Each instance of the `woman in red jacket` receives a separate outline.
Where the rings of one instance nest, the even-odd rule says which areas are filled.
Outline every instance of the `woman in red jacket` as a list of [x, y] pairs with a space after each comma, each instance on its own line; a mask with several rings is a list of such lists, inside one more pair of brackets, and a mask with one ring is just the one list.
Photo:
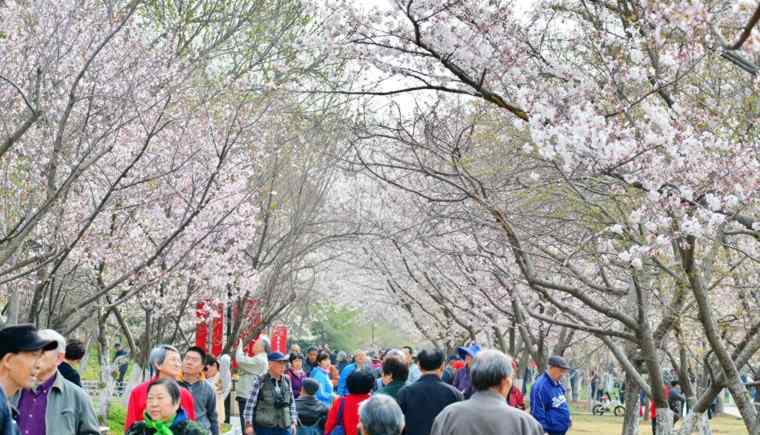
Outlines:
[[[374, 385], [375, 380], [373, 375], [369, 371], [363, 370], [356, 370], [347, 377], [346, 384], [349, 395], [338, 399], [333, 402], [328, 414], [324, 433], [329, 435], [336, 426], [342, 425], [346, 435], [358, 435], [357, 427], [359, 423], [359, 405], [370, 397], [370, 393]], [[339, 421], [339, 416], [342, 412], [342, 417]]]
[[520, 389], [513, 385], [512, 385], [509, 392], [507, 396], [507, 401], [508, 405], [521, 410], [525, 411], [526, 407], [525, 408], [524, 397]]

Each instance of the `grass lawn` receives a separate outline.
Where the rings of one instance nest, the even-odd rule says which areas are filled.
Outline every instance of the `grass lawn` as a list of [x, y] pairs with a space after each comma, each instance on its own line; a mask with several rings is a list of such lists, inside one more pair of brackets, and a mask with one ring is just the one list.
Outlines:
[[[577, 414], [573, 416], [573, 426], [567, 435], [579, 435], [583, 434], [604, 435], [620, 435], [623, 421], [623, 417], [606, 416], [593, 416], [589, 414]], [[742, 421], [730, 416], [720, 416], [710, 420], [711, 428], [714, 434], [727, 435], [747, 435], [748, 433]], [[641, 421], [640, 435], [648, 435], [652, 433], [651, 428], [651, 423]]]

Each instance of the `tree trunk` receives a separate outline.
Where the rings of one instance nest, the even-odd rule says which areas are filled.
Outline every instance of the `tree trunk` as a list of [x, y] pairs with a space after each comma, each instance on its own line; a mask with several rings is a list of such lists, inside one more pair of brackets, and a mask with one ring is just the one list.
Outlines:
[[656, 408], [656, 435], [673, 435], [673, 414], [671, 410], [667, 408]]
[[17, 290], [16, 292], [11, 292], [9, 300], [8, 313], [6, 320], [5, 326], [9, 326], [18, 324], [19, 319], [20, 307], [20, 294]]
[[114, 390], [114, 381], [111, 375], [112, 372], [110, 363], [108, 342], [107, 335], [107, 320], [108, 314], [102, 314], [102, 310], [99, 310], [98, 323], [98, 343], [99, 363], [101, 368], [100, 373], [100, 394], [96, 413], [101, 423], [107, 422], [108, 411], [110, 400]]
[[624, 393], [625, 397], [625, 411], [623, 425], [622, 435], [639, 435], [640, 419], [639, 415], [640, 409], [640, 388], [635, 379], [628, 374], [625, 375], [625, 389]]

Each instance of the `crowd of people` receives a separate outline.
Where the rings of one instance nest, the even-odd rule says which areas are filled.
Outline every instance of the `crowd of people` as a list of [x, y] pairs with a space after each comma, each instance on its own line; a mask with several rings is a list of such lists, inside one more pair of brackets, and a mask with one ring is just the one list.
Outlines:
[[531, 391], [531, 409], [527, 412], [521, 390], [512, 384], [515, 362], [508, 356], [497, 350], [481, 348], [474, 344], [458, 348], [458, 355], [448, 357], [440, 350], [424, 349], [415, 355], [411, 347], [390, 349], [379, 355], [358, 351], [351, 357], [343, 353], [334, 357], [325, 349], [309, 348], [304, 355], [297, 345], [292, 346], [288, 355], [271, 351], [268, 339], [262, 336], [254, 345], [255, 355], [247, 358], [239, 348], [237, 357], [245, 361], [241, 368], [239, 383], [246, 388], [237, 392], [238, 403], [241, 408], [240, 424], [245, 435], [401, 435], [494, 435], [498, 434], [533, 435], [564, 435], [571, 426], [570, 412], [562, 381], [571, 368], [559, 355], [548, 359], [548, 370], [536, 380]]
[[[147, 381], [132, 388], [129, 394], [124, 430], [127, 435], [220, 435], [225, 417], [234, 411], [224, 406], [225, 398], [232, 396], [237, 404], [242, 432], [247, 435], [483, 435], [500, 434], [531, 435], [564, 435], [572, 425], [562, 380], [571, 368], [562, 357], [550, 357], [547, 371], [537, 379], [531, 391], [529, 413], [520, 389], [513, 386], [514, 361], [502, 352], [473, 345], [459, 348], [456, 356], [446, 356], [441, 350], [425, 349], [415, 354], [412, 348], [390, 349], [380, 354], [357, 351], [353, 356], [343, 354], [335, 357], [325, 349], [309, 348], [304, 355], [296, 344], [287, 355], [273, 350], [268, 338], [262, 335], [253, 344], [253, 356], [246, 355], [241, 345], [235, 354], [239, 378], [233, 391], [229, 356], [217, 360], [198, 347], [190, 347], [182, 353], [171, 345], [158, 345], [150, 351], [148, 364], [152, 376]], [[29, 324], [0, 329], [0, 435], [99, 434], [101, 430], [90, 399], [81, 387], [76, 367], [84, 355], [83, 343], [72, 340], [67, 344], [63, 336], [52, 330], [38, 330]]]

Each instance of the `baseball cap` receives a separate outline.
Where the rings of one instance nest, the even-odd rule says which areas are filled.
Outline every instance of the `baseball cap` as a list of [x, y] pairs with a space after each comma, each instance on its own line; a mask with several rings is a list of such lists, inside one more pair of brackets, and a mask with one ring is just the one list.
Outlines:
[[272, 352], [268, 354], [268, 361], [273, 362], [271, 361], [275, 361], [284, 362], [289, 360], [288, 356], [280, 352]]
[[555, 355], [556, 356], [551, 356], [548, 361], [548, 365], [551, 366], [560, 368], [565, 369], [570, 369], [571, 367], [563, 357]]
[[11, 353], [29, 352], [40, 350], [51, 350], [57, 348], [58, 344], [55, 340], [46, 340], [39, 336], [37, 328], [30, 324], [23, 324], [6, 327], [0, 330], [0, 358], [6, 354]]

